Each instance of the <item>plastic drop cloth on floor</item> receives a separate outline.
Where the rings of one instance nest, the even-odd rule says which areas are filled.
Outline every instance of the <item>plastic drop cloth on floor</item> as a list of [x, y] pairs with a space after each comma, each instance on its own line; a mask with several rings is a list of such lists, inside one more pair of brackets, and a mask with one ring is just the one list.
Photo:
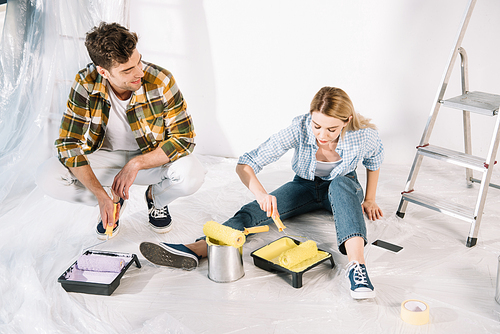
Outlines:
[[[118, 236], [95, 249], [138, 254], [143, 268], [130, 267], [111, 297], [65, 292], [56, 280], [88, 247], [99, 242], [94, 233], [99, 209], [62, 202], [46, 197], [33, 185], [35, 167], [48, 156], [74, 74], [89, 61], [82, 43], [85, 32], [102, 19], [126, 23], [128, 1], [87, 0], [9, 0], [4, 33], [11, 37], [2, 39], [0, 67], [0, 333], [360, 333], [500, 333], [500, 306], [494, 300], [500, 241], [498, 226], [500, 190], [490, 189], [477, 246], [470, 248], [464, 247], [470, 224], [411, 204], [404, 219], [395, 218], [395, 214], [409, 169], [407, 165], [383, 165], [376, 200], [386, 215], [382, 220], [367, 223], [369, 242], [380, 239], [403, 246], [404, 250], [395, 254], [368, 244], [365, 250], [368, 271], [377, 293], [374, 300], [355, 301], [350, 297], [344, 275], [347, 258], [337, 251], [335, 228], [331, 215], [320, 211], [284, 221], [286, 234], [302, 236], [316, 241], [319, 247], [332, 252], [337, 266], [333, 270], [325, 263], [303, 274], [303, 288], [294, 289], [287, 274], [270, 273], [255, 267], [250, 256], [251, 252], [283, 236], [272, 224], [271, 231], [250, 237], [243, 249], [245, 277], [233, 283], [215, 283], [207, 278], [208, 260], [202, 260], [199, 267], [192, 272], [158, 267], [145, 260], [139, 252], [139, 244], [143, 241], [182, 243], [193, 241], [202, 234], [202, 225], [209, 220], [223, 222], [253, 197], [239, 181], [234, 170], [236, 159], [199, 156], [208, 171], [203, 187], [194, 195], [174, 201], [170, 207], [174, 222], [173, 231], [160, 236], [148, 228], [144, 188], [132, 186], [130, 200], [121, 217], [121, 230]], [[427, 175], [422, 171], [415, 187], [463, 204], [474, 203], [478, 187], [468, 188], [463, 185], [463, 169], [430, 165]], [[419, 299], [430, 305], [430, 323], [422, 326], [409, 325], [400, 320], [400, 303], [407, 299]], [[284, 159], [266, 168], [258, 175], [269, 192], [293, 177], [288, 160]], [[364, 185], [364, 171], [360, 168], [359, 179]], [[500, 183], [496, 172], [491, 182]]]
[[[141, 241], [181, 243], [191, 242], [202, 235], [202, 225], [209, 220], [223, 222], [244, 204], [252, 199], [252, 194], [242, 185], [234, 171], [236, 160], [207, 156], [198, 156], [207, 170], [206, 181], [197, 193], [177, 200], [170, 205], [174, 226], [171, 232], [159, 236], [147, 226], [147, 212], [143, 187], [131, 187], [131, 198], [121, 217], [121, 230], [117, 236], [95, 249], [138, 254], [143, 268], [130, 267], [111, 297], [65, 292], [57, 281], [58, 276], [88, 247], [98, 242], [94, 232], [99, 209], [62, 202], [46, 197], [37, 189], [26, 195], [15, 209], [0, 217], [0, 332], [30, 333], [34, 332], [89, 333], [405, 333], [499, 333], [500, 306], [494, 300], [500, 241], [498, 225], [500, 190], [490, 189], [476, 247], [465, 247], [469, 224], [410, 203], [404, 219], [396, 218], [395, 214], [408, 171], [408, 166], [383, 165], [377, 195], [378, 202], [385, 214], [383, 219], [367, 223], [369, 242], [379, 239], [405, 247], [397, 254], [369, 244], [365, 250], [368, 271], [377, 293], [376, 299], [356, 301], [351, 298], [344, 276], [347, 259], [337, 251], [334, 223], [331, 216], [323, 210], [284, 221], [287, 234], [305, 237], [316, 241], [319, 247], [332, 252], [337, 266], [333, 270], [325, 262], [304, 274], [302, 289], [292, 288], [290, 275], [267, 272], [254, 265], [249, 253], [283, 236], [272, 224], [270, 231], [249, 237], [243, 248], [244, 277], [232, 283], [216, 283], [207, 278], [208, 264], [205, 258], [198, 268], [190, 271], [155, 266], [143, 258], [139, 251]], [[478, 187], [468, 188], [464, 185], [462, 169], [445, 168], [429, 163], [417, 182], [418, 189], [446, 197], [451, 201], [473, 202]], [[400, 319], [400, 304], [406, 299], [419, 299], [430, 306], [430, 323], [414, 327]], [[265, 168], [259, 176], [267, 190], [271, 191], [293, 177], [288, 160], [284, 158], [276, 163]], [[361, 185], [365, 182], [364, 170], [359, 167], [358, 172]], [[452, 187], [443, 187], [442, 183], [453, 183]]]

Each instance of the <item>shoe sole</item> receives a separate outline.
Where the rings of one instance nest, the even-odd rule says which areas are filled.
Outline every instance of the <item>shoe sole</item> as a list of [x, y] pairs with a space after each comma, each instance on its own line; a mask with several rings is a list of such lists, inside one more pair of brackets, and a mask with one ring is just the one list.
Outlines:
[[149, 242], [142, 242], [140, 245], [140, 251], [143, 256], [149, 261], [156, 265], [172, 267], [176, 268], [180, 268], [184, 270], [191, 270], [195, 269], [198, 265], [198, 260], [183, 252], [173, 249], [169, 247]]
[[163, 234], [168, 232], [172, 230], [172, 223], [169, 225], [165, 227], [158, 227], [154, 225], [150, 222], [149, 221], [149, 225], [151, 229], [155, 232], [159, 234]]
[[[97, 238], [101, 240], [106, 240], [108, 236], [109, 235], [98, 233], [100, 232], [96, 229]], [[118, 225], [116, 229], [113, 232], [111, 236], [109, 236], [109, 239], [111, 239], [115, 237], [118, 233], [120, 230], [120, 225]]]
[[[108, 235], [99, 233], [99, 232], [96, 227], [96, 230], [97, 238], [101, 240], [106, 240], [107, 238], [107, 236]], [[120, 224], [119, 224], [116, 229], [116, 231], [115, 229], [110, 237], [109, 235], [109, 239], [111, 239], [115, 237], [118, 233], [120, 229]], [[127, 203], [124, 199], [124, 202], [121, 208], [120, 209], [120, 217], [121, 215], [127, 205]]]
[[373, 291], [352, 291], [351, 289], [351, 297], [354, 299], [371, 299], [376, 297], [376, 293], [373, 289]]

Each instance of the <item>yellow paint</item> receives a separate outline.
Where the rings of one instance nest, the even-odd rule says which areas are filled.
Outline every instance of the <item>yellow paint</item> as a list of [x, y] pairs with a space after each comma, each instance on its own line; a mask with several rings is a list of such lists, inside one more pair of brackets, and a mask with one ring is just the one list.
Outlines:
[[244, 233], [227, 226], [225, 226], [213, 221], [209, 221], [203, 225], [203, 230], [204, 234], [212, 240], [216, 240], [218, 245], [225, 245], [232, 246], [236, 248], [240, 247], [244, 244], [246, 240]]
[[[280, 266], [279, 259], [280, 255], [286, 251], [298, 247], [298, 246], [291, 238], [285, 237], [277, 240], [257, 250], [254, 254], [259, 257]], [[332, 255], [328, 253], [320, 250], [318, 250], [315, 256], [305, 259], [299, 263], [294, 265], [287, 269], [296, 272], [300, 272], [306, 269], [312, 265], [325, 259]]]
[[[108, 235], [110, 237], [112, 236], [114, 224], [113, 225], [109, 225], [109, 223], [106, 227], [105, 235]], [[117, 204], [118, 203], [114, 203], [114, 207], [113, 216], [115, 222], [116, 222]]]
[[312, 258], [316, 256], [318, 251], [317, 246], [315, 242], [311, 240], [307, 240], [299, 245], [291, 248], [283, 252], [279, 257], [279, 264], [283, 267], [288, 269], [293, 267], [306, 260]]

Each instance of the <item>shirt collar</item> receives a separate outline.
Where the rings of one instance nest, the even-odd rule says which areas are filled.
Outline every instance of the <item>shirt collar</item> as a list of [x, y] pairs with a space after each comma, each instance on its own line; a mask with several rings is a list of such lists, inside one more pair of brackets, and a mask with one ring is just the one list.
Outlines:
[[132, 105], [140, 103], [144, 103], [146, 102], [146, 98], [145, 94], [144, 87], [142, 84], [139, 89], [137, 91], [133, 92], [132, 97], [130, 103]]
[[307, 140], [307, 144], [308, 144], [316, 148], [318, 147], [317, 144], [316, 139], [312, 130], [312, 118], [310, 113], [308, 113], [306, 117], [306, 124]]
[[338, 141], [336, 149], [339, 150], [343, 150], [346, 144], [345, 142], [345, 138], [348, 134], [348, 131], [346, 131], [343, 137], [342, 134], [339, 137], [339, 141]]
[[[99, 94], [104, 100], [110, 101], [108, 89], [112, 89], [109, 86], [109, 81], [99, 74], [95, 68], [96, 73], [96, 77], [93, 88], [92, 95], [95, 95]], [[142, 103], [146, 103], [146, 98], [143, 84], [137, 91], [133, 92], [131, 97], [130, 104]]]
[[109, 84], [107, 80], [99, 74], [98, 75], [96, 79], [92, 93], [93, 95], [97, 95], [97, 94], [101, 95], [102, 98], [108, 101], [110, 101], [110, 99], [108, 91], [109, 87], [108, 86]]

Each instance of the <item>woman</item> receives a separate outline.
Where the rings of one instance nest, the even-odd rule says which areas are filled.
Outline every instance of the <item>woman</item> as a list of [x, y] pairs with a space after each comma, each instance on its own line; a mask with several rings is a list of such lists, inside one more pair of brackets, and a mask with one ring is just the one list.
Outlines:
[[[336, 228], [338, 249], [341, 253], [348, 256], [349, 261], [346, 272], [351, 284], [351, 296], [356, 299], [373, 298], [375, 294], [374, 288], [370, 281], [365, 267], [364, 248], [367, 242], [366, 229], [363, 213], [371, 220], [379, 219], [383, 215], [375, 200], [379, 171], [383, 158], [383, 146], [374, 125], [354, 111], [353, 105], [347, 94], [339, 88], [323, 87], [313, 98], [310, 108], [310, 113], [296, 117], [290, 126], [273, 135], [256, 149], [240, 157], [236, 170], [241, 180], [255, 196], [256, 200], [244, 206], [231, 218], [223, 224], [239, 230], [249, 227], [272, 224], [272, 216], [279, 215], [283, 219], [319, 209], [324, 208], [333, 213]], [[186, 245], [141, 243], [141, 253], [154, 264], [178, 267], [189, 270], [196, 267], [199, 259], [207, 256], [207, 245], [204, 239], [198, 239], [195, 243]], [[292, 162], [292, 168], [296, 175], [292, 181], [287, 183], [271, 193], [267, 193], [255, 175], [264, 167], [278, 159], [290, 149], [296, 150]], [[366, 196], [358, 182], [355, 170], [360, 161], [367, 169]]]

